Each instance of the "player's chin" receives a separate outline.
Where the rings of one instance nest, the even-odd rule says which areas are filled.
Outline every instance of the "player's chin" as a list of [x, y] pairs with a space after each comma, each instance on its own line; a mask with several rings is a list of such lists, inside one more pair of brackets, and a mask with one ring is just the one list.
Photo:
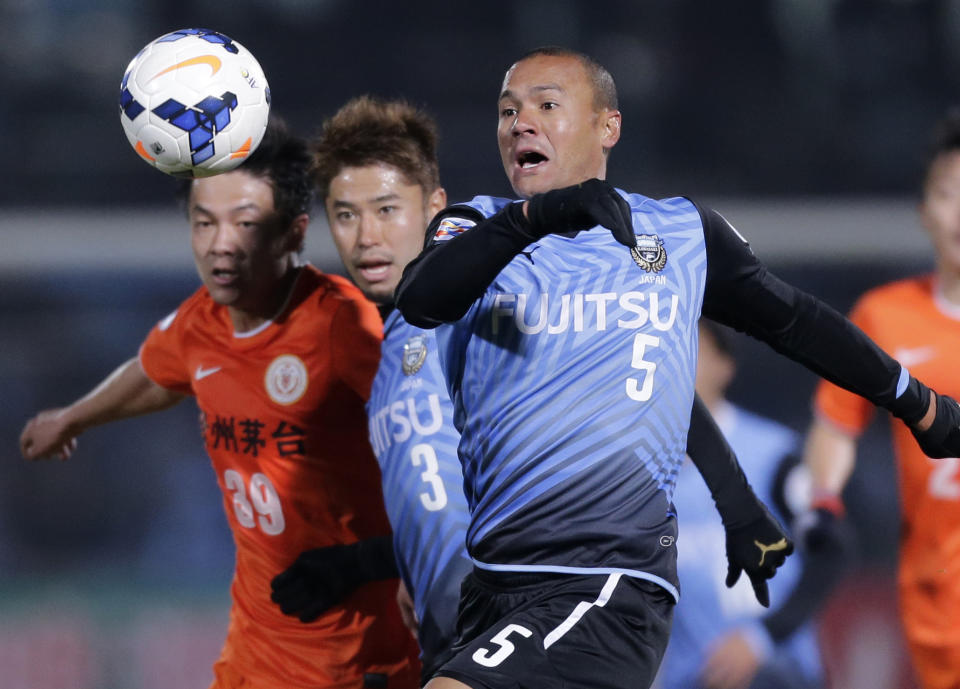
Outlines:
[[536, 172], [530, 172], [517, 167], [511, 177], [511, 183], [514, 190], [518, 197], [527, 199], [535, 195], [549, 191], [558, 187], [552, 185], [550, 176]]
[[366, 282], [363, 284], [359, 284], [362, 293], [371, 301], [379, 305], [389, 305], [394, 303], [394, 293], [396, 286], [396, 282], [389, 283], [383, 282], [372, 283]]
[[204, 283], [211, 298], [214, 302], [220, 305], [230, 306], [235, 304], [239, 299], [241, 295], [241, 291], [237, 285], [222, 285], [213, 280], [206, 280], [205, 278]]

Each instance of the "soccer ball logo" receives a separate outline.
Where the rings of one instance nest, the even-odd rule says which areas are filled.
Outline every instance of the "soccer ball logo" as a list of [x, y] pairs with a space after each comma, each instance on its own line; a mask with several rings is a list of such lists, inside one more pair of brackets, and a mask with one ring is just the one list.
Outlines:
[[131, 145], [141, 158], [165, 173], [180, 177], [202, 177], [218, 174], [235, 168], [258, 146], [263, 136], [269, 115], [270, 93], [264, 73], [254, 56], [241, 45], [223, 34], [205, 29], [187, 29], [167, 34], [151, 42], [134, 57], [123, 76], [119, 100], [121, 124]]

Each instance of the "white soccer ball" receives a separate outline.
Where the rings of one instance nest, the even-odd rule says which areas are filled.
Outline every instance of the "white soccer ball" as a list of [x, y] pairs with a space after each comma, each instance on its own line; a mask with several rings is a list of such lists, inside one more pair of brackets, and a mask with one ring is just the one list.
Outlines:
[[264, 73], [254, 56], [240, 44], [221, 33], [205, 29], [185, 29], [164, 35], [149, 43], [133, 58], [122, 79], [119, 99], [121, 124], [129, 142], [142, 159], [163, 172], [179, 177], [205, 177], [229, 171], [237, 166], [257, 148], [264, 134], [270, 109], [270, 92]]

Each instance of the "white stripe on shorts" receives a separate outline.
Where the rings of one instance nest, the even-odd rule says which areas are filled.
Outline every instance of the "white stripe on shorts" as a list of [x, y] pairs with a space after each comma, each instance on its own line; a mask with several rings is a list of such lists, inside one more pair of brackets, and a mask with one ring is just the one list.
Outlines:
[[581, 601], [567, 618], [544, 638], [544, 646], [545, 650], [565, 635], [582, 617], [591, 607], [604, 607], [611, 597], [622, 575], [621, 573], [614, 573], [609, 575], [597, 599], [593, 602]]

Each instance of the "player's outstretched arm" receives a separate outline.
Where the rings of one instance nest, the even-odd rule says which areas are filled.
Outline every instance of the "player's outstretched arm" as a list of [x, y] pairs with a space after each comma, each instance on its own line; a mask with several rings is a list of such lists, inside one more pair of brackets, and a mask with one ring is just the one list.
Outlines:
[[21, 455], [30, 460], [53, 458], [67, 459], [75, 448], [77, 436], [90, 427], [129, 417], [162, 410], [179, 402], [184, 396], [160, 386], [151, 381], [142, 370], [138, 358], [134, 357], [119, 367], [86, 396], [65, 407], [42, 411], [27, 422], [20, 436]]
[[352, 544], [329, 546], [307, 550], [301, 553], [291, 566], [275, 577], [271, 583], [271, 600], [279, 606], [284, 614], [297, 617], [304, 623], [313, 621], [329, 608], [339, 603], [363, 583], [399, 577], [394, 551], [392, 534], [363, 540]]
[[777, 351], [800, 363], [818, 375], [885, 408], [908, 425], [923, 451], [930, 457], [960, 456], [960, 406], [952, 398], [937, 394], [913, 377], [859, 328], [827, 304], [773, 276], [753, 254], [745, 240], [715, 211], [701, 208], [707, 253], [707, 275], [702, 314], [768, 343]]
[[700, 398], [695, 397], [688, 437], [687, 452], [710, 490], [726, 532], [726, 546], [728, 565], [727, 586], [732, 588], [743, 571], [747, 574], [759, 602], [767, 608], [770, 603], [766, 580], [774, 576], [777, 569], [793, 551], [793, 544], [780, 524], [755, 494], [742, 470], [734, 452]]
[[[476, 210], [466, 206], [453, 206], [440, 212], [428, 228], [425, 250], [406, 267], [397, 288], [395, 302], [406, 320], [417, 327], [432, 328], [442, 323], [460, 320], [505, 266], [527, 246], [548, 234], [587, 230], [599, 225], [610, 229], [617, 241], [633, 248], [636, 242], [629, 203], [606, 181], [592, 179], [581, 184], [536, 195], [525, 203], [510, 203], [491, 217], [485, 218]], [[438, 240], [436, 234], [445, 221], [455, 221], [458, 235]]]

